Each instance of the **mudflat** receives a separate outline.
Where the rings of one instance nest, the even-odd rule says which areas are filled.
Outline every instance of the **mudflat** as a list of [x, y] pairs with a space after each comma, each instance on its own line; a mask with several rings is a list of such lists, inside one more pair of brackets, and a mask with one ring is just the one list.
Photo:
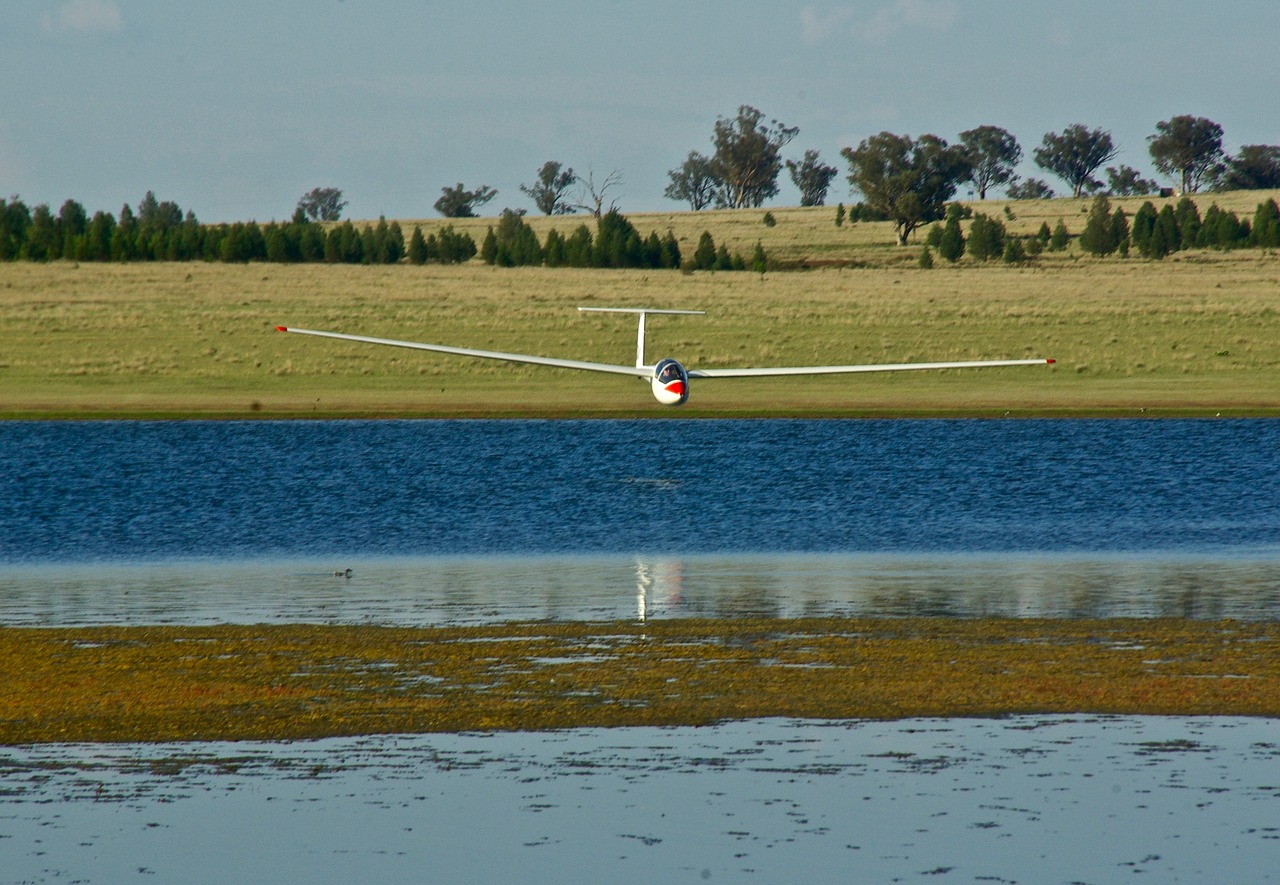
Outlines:
[[82, 741], [272, 740], [363, 734], [545, 729], [584, 726], [692, 725], [757, 717], [868, 718], [991, 716], [1019, 713], [1083, 713], [1280, 716], [1280, 624], [1269, 622], [1110, 619], [744, 618], [625, 622], [519, 622], [470, 627], [405, 628], [373, 626], [251, 625], [0, 628], [0, 744]]

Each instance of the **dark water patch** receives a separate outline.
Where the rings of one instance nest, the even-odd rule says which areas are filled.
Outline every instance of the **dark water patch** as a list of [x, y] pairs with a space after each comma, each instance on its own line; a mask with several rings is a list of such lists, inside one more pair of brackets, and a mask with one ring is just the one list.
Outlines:
[[1201, 551], [1280, 547], [1280, 421], [766, 421], [33, 422], [0, 424], [0, 562], [31, 562], [214, 557], [477, 555], [763, 552]]

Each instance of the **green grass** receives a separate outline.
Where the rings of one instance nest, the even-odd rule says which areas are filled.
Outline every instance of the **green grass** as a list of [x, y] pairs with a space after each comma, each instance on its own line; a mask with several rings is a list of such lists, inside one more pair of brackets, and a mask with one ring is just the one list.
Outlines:
[[[1280, 256], [1259, 250], [1183, 252], [1161, 262], [1083, 257], [1072, 250], [1021, 268], [967, 262], [926, 271], [914, 267], [918, 248], [896, 249], [889, 224], [835, 228], [833, 207], [773, 210], [778, 226], [763, 226], [763, 210], [633, 216], [640, 232], [671, 227], [683, 241], [708, 228], [718, 240], [747, 251], [760, 238], [771, 252], [801, 260], [844, 250], [869, 266], [755, 274], [489, 268], [477, 262], [458, 267], [380, 267], [192, 264], [0, 264], [0, 417], [489, 416], [977, 415], [1280, 415]], [[690, 366], [796, 365], [1039, 357], [1058, 359], [1056, 367], [697, 382], [683, 409], [660, 407], [637, 380], [277, 334], [272, 327], [282, 324], [481, 348], [628, 363], [634, 355], [634, 317], [578, 314], [577, 305], [697, 308], [709, 315], [650, 319], [649, 358], [671, 355]], [[1009, 204], [1028, 231], [1088, 203], [1059, 200]], [[1260, 195], [1215, 195], [1221, 205], [1250, 214]], [[568, 229], [580, 220], [537, 218], [534, 227]], [[481, 234], [492, 219], [466, 221]]]

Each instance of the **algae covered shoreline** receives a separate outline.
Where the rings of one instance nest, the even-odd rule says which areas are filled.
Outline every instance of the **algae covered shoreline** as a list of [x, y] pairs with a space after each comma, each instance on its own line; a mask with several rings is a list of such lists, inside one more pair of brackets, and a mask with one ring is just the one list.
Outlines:
[[0, 676], [8, 688], [0, 703], [0, 743], [250, 740], [279, 740], [374, 734], [556, 729], [587, 726], [689, 726], [764, 717], [889, 719], [1051, 713], [1280, 716], [1280, 627], [1278, 623], [1168, 619], [733, 618], [634, 622], [518, 622], [468, 627], [257, 625], [0, 628]]

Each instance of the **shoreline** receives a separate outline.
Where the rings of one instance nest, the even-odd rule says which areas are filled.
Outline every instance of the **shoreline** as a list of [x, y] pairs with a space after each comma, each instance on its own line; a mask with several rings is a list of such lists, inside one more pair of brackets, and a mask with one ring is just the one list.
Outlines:
[[935, 408], [861, 409], [670, 409], [658, 412], [653, 409], [526, 408], [365, 410], [359, 409], [173, 409], [101, 408], [0, 410], [0, 422], [67, 421], [229, 421], [488, 420], [937, 420], [1078, 420], [1241, 419], [1262, 420], [1280, 418], [1280, 405], [1262, 405], [1254, 407], [1180, 406], [1134, 408], [1127, 406], [991, 409]]

